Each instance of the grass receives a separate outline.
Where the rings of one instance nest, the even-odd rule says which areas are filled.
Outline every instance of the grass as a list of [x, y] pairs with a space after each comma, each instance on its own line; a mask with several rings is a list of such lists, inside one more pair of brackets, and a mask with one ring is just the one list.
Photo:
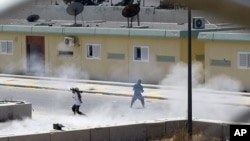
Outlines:
[[[156, 139], [152, 139], [148, 141], [190, 141], [188, 138], [187, 130], [185, 129], [180, 129], [176, 131], [174, 136], [171, 138]], [[209, 137], [204, 134], [199, 130], [194, 130], [193, 133], [192, 139], [191, 141], [221, 141], [221, 139], [213, 137]]]

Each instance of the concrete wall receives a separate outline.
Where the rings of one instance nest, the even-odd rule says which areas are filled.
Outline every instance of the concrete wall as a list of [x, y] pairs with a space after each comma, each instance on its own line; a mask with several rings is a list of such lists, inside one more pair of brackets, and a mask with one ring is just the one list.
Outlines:
[[51, 133], [50, 140], [51, 141], [88, 141], [92, 140], [90, 138], [90, 130], [74, 130], [70, 131], [62, 132], [58, 131], [60, 132], [55, 132]]
[[[35, 5], [54, 5], [56, 1], [59, 5], [64, 5], [64, 4], [63, 0], [32, 0], [30, 3], [30, 4]], [[158, 6], [160, 4], [160, 0], [142, 0], [141, 3], [141, 5], [148, 6]], [[111, 4], [111, 1], [112, 1], [113, 4], [115, 4], [122, 1], [123, 0], [105, 0], [106, 2], [103, 3], [109, 5]], [[96, 0], [91, 0], [94, 1]]]
[[40, 134], [26, 135], [13, 136], [8, 139], [8, 141], [51, 141], [51, 134], [49, 133], [44, 133]]
[[19, 104], [0, 104], [0, 121], [10, 120], [17, 119], [21, 119], [27, 117], [31, 117], [32, 115], [32, 105], [29, 103], [21, 103]]
[[146, 136], [146, 125], [144, 124], [137, 124], [135, 125], [120, 126], [112, 127], [110, 129], [110, 141], [121, 141], [138, 140], [145, 140]]
[[0, 137], [0, 141], [8, 141], [8, 137]]
[[165, 136], [166, 136], [166, 125], [164, 121], [162, 121], [158, 122], [150, 123], [146, 124], [146, 133], [147, 137], [145, 138], [150, 139], [159, 139]]
[[[186, 128], [186, 120], [173, 120], [167, 121], [161, 120], [163, 121], [152, 121], [148, 122], [129, 125], [106, 127], [87, 129], [68, 130], [62, 131], [54, 131], [49, 133], [45, 133], [25, 135], [14, 136], [4, 137], [0, 137], [0, 141], [20, 141], [18, 140], [27, 141], [74, 141], [119, 141], [138, 140], [142, 141], [144, 140], [157, 139], [166, 138], [164, 137], [171, 138], [176, 134], [183, 133], [187, 132]], [[206, 121], [198, 120], [193, 122], [193, 130], [201, 133], [205, 136], [210, 137], [214, 137], [223, 140], [229, 139], [229, 125], [237, 123], [221, 123], [218, 121]]]
[[108, 128], [102, 127], [104, 128], [94, 128], [90, 130], [90, 140], [93, 141], [110, 141], [110, 129]]
[[[20, 7], [13, 12], [13, 14], [7, 14], [9, 15], [2, 18], [9, 19], [26, 19], [29, 15], [34, 14], [38, 14], [40, 17], [40, 19], [51, 20], [69, 20], [73, 21], [74, 17], [66, 13], [67, 6], [65, 5], [27, 5], [23, 7]], [[176, 10], [172, 10], [156, 9], [152, 7], [141, 7], [140, 16], [140, 21], [145, 22], [157, 22], [180, 23], [187, 23], [188, 19], [187, 18], [187, 10], [182, 9]], [[122, 17], [122, 9], [125, 7], [119, 6], [85, 6], [83, 12], [77, 16], [77, 20], [84, 21], [102, 20], [109, 21], [127, 21], [127, 18]], [[225, 22], [223, 19], [219, 18], [214, 15], [212, 16], [208, 14], [201, 11], [192, 10], [192, 16], [195, 17], [204, 17], [211, 23]]]

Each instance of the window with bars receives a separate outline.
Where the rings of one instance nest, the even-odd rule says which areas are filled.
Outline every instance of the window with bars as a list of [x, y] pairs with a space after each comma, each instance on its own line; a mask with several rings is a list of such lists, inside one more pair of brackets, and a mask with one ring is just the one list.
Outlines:
[[92, 58], [95, 59], [93, 58], [100, 59], [101, 57], [101, 45], [99, 44], [88, 44], [87, 47], [87, 58]]
[[137, 61], [149, 61], [149, 47], [145, 46], [134, 46], [134, 60]]
[[238, 52], [238, 68], [241, 69], [250, 69], [250, 52]]
[[0, 54], [5, 54], [12, 55], [13, 53], [13, 41], [11, 40], [0, 40]]

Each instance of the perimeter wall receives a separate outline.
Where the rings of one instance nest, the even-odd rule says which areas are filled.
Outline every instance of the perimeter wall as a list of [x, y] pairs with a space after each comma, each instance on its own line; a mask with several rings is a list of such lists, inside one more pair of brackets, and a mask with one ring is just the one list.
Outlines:
[[[163, 121], [151, 121], [129, 125], [125, 125], [108, 127], [104, 127], [88, 129], [66, 130], [63, 131], [59, 130], [53, 130], [48, 133], [43, 133], [26, 135], [22, 135], [5, 137], [0, 137], [0, 141], [59, 141], [145, 141], [153, 139], [160, 139], [166, 137], [171, 138], [174, 134], [178, 134], [178, 132], [187, 132], [183, 127], [187, 126], [186, 125], [186, 120], [175, 120], [167, 121], [161, 120]], [[205, 136], [218, 138], [224, 141], [229, 139], [229, 127], [230, 123], [222, 123], [214, 121], [203, 121], [197, 120], [193, 122], [193, 130], [202, 132], [201, 133]]]

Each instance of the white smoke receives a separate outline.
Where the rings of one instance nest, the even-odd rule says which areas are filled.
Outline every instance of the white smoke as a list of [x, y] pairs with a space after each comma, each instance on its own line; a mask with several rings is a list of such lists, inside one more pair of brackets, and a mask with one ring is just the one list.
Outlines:
[[[229, 95], [228, 97], [227, 94], [233, 92], [231, 91], [238, 92], [241, 90], [241, 85], [239, 81], [230, 77], [231, 76], [223, 75], [216, 76], [207, 81], [205, 85], [203, 82], [205, 81], [203, 79], [204, 71], [201, 63], [194, 62], [192, 66], [192, 97], [193, 113], [193, 117], [209, 119], [218, 119], [223, 118], [223, 119], [231, 121], [235, 113], [239, 113], [239, 109], [232, 104], [243, 103], [244, 101], [244, 97], [240, 96], [241, 95], [234, 92], [235, 96]], [[176, 86], [174, 90], [168, 91], [167, 95], [172, 100], [168, 101], [171, 103], [169, 107], [169, 111], [168, 115], [170, 116], [175, 115], [182, 116], [187, 116], [187, 100], [188, 96], [187, 83], [188, 83], [187, 76], [187, 64], [183, 63], [178, 63], [171, 68], [168, 75], [160, 81], [160, 85], [167, 86]], [[211, 92], [211, 90], [220, 90], [225, 92], [223, 94], [216, 91]], [[230, 107], [230, 103], [232, 106]]]
[[205, 87], [209, 89], [219, 90], [228, 91], [240, 91], [242, 90], [242, 86], [240, 82], [241, 81], [235, 80], [237, 79], [232, 78], [229, 76], [222, 74], [217, 76], [216, 76], [210, 79], [206, 82]]
[[[169, 85], [173, 86], [177, 86], [186, 87], [187, 85], [188, 79], [187, 81], [188, 76], [187, 69], [187, 64], [186, 64], [182, 62], [178, 63], [171, 68], [170, 69], [169, 73], [167, 74], [165, 78], [164, 78], [160, 81], [160, 85], [164, 85], [169, 86]], [[194, 62], [192, 66], [192, 83], [193, 87], [195, 87], [199, 85], [203, 80], [203, 71], [202, 64], [198, 62]]]
[[[28, 134], [32, 133], [49, 132], [52, 130], [53, 123], [60, 123], [64, 125], [66, 129], [73, 129], [99, 127], [121, 125], [152, 120], [180, 117], [185, 117], [187, 114], [187, 88], [185, 87], [187, 79], [187, 65], [183, 63], [178, 63], [177, 65], [172, 67], [169, 75], [167, 75], [162, 84], [172, 85], [177, 84], [182, 87], [177, 89], [167, 90], [165, 94], [171, 99], [167, 100], [159, 100], [145, 99], [146, 105], [146, 109], [140, 109], [141, 105], [139, 101], [136, 101], [132, 109], [129, 107], [131, 98], [127, 98], [127, 104], [122, 104], [117, 101], [106, 100], [108, 101], [103, 104], [90, 106], [92, 108], [85, 109], [84, 105], [94, 104], [84, 99], [83, 95], [83, 105], [81, 108], [81, 112], [87, 113], [87, 117], [78, 116], [74, 116], [71, 110], [68, 100], [72, 100], [73, 105], [73, 100], [70, 91], [66, 92], [58, 91], [58, 94], [53, 95], [53, 100], [51, 101], [53, 104], [53, 108], [35, 109], [32, 119], [26, 119], [22, 121], [16, 121], [5, 122], [4, 124], [0, 124], [0, 129], [1, 135], [11, 135]], [[226, 94], [222, 95], [215, 95], [207, 91], [201, 92], [197, 90], [193, 92], [193, 117], [218, 120], [216, 119], [225, 119], [230, 121], [235, 113], [241, 113], [237, 106], [233, 106], [223, 105], [223, 103], [237, 103], [241, 102], [243, 98], [234, 96], [228, 97]], [[201, 75], [203, 70], [200, 63], [193, 63], [193, 70], [195, 86], [200, 88], [202, 83], [200, 83], [202, 79]], [[222, 77], [222, 80], [217, 82], [228, 81], [227, 77]], [[110, 97], [102, 96], [102, 100]], [[131, 88], [131, 96], [133, 92]], [[11, 93], [10, 89], [7, 93]], [[59, 101], [61, 102], [54, 102]]]
[[[56, 61], [62, 64], [55, 66], [51, 66], [52, 70], [53, 68], [52, 75], [54, 76], [66, 79], [89, 79], [89, 75], [88, 72], [82, 70], [81, 62], [78, 60], [80, 60], [79, 56], [75, 56], [75, 53], [73, 52], [77, 52], [81, 48], [77, 48], [71, 47], [70, 48], [66, 46], [64, 42], [59, 42], [57, 46], [57, 51], [72, 51], [73, 53], [73, 55], [71, 56], [66, 56], [68, 55], [63, 56], [59, 56], [59, 57], [53, 59], [59, 59]], [[76, 64], [75, 62], [76, 60]], [[80, 62], [80, 66], [79, 64]]]
[[[61, 111], [59, 110], [48, 110], [42, 112], [35, 110], [32, 118], [27, 118], [23, 120], [16, 120], [5, 122], [2, 124], [0, 124], [0, 132], [1, 132], [0, 136], [19, 135], [31, 134], [36, 133], [40, 133], [53, 132], [53, 123], [59, 123], [65, 126], [62, 130], [83, 129], [93, 128], [100, 127], [105, 127], [121, 125], [134, 124], [138, 122], [146, 121], [151, 120], [155, 120], [157, 117], [161, 119], [166, 116], [160, 112], [156, 112], [154, 108], [147, 105], [149, 107], [146, 109], [142, 109], [139, 102], [134, 103], [134, 108], [130, 109], [129, 105], [121, 105], [120, 103], [113, 101], [113, 102], [97, 106], [87, 112], [81, 107], [81, 111], [88, 114], [87, 116], [75, 115], [71, 112], [70, 107]], [[148, 115], [149, 111], [154, 111], [153, 114]], [[162, 108], [157, 110], [165, 110], [162, 106], [158, 106]]]
[[[230, 76], [223, 74], [218, 75], [208, 80], [207, 79], [205, 85], [204, 82], [204, 74], [205, 76], [204, 70], [201, 63], [197, 62], [194, 62], [192, 65], [192, 88], [204, 88], [216, 90], [231, 91], [241, 91], [242, 89], [242, 85], [239, 80], [235, 79]], [[173, 66], [170, 70], [166, 77], [161, 80], [159, 84], [161, 85], [170, 86], [176, 86], [187, 87], [188, 80], [188, 76], [187, 69], [188, 71], [187, 64], [180, 62]]]
[[81, 71], [81, 68], [75, 66], [75, 64], [70, 64], [66, 63], [68, 64], [64, 64], [58, 67], [57, 68], [55, 72], [53, 73], [58, 77], [68, 79], [78, 78], [78, 79], [80, 78], [85, 79], [89, 79], [89, 76], [87, 72], [83, 71]]
[[133, 67], [132, 71], [129, 72], [130, 77], [130, 81], [133, 82], [137, 82], [138, 79], [141, 79], [145, 77], [146, 75], [147, 77], [147, 79], [143, 79], [142, 82], [143, 83], [158, 83], [153, 81], [152, 80], [151, 78], [155, 79], [156, 77], [160, 77], [154, 74], [162, 74], [163, 70], [162, 68], [158, 67], [156, 63], [151, 63], [150, 65], [146, 65], [136, 66]]

